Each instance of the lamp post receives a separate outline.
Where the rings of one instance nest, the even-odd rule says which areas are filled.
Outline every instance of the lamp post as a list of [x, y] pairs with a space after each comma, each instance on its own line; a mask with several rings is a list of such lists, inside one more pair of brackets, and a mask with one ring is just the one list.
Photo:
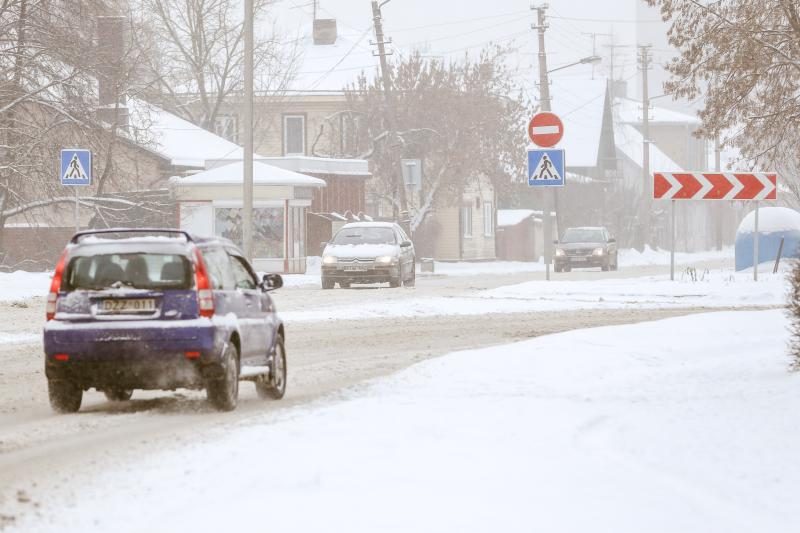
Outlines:
[[254, 64], [254, 0], [245, 0], [244, 5], [244, 85], [244, 143], [243, 166], [243, 214], [242, 243], [245, 257], [252, 262], [253, 256], [253, 245], [252, 241], [253, 231], [253, 165], [254, 147], [253, 136]]

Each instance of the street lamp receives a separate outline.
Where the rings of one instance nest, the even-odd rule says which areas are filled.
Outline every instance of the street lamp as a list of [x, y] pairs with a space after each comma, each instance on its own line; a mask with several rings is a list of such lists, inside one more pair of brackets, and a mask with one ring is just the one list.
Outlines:
[[601, 56], [593, 55], [581, 59], [575, 62], [558, 67], [551, 70], [547, 71], [548, 74], [574, 66], [583, 64], [598, 65], [602, 60]]

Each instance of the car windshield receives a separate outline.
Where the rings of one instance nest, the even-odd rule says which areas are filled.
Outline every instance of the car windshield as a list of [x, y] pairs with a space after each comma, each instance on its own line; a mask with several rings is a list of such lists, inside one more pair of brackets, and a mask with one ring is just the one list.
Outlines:
[[333, 244], [340, 245], [375, 244], [396, 244], [396, 240], [394, 232], [391, 228], [385, 227], [353, 227], [349, 228], [344, 228], [339, 231], [333, 240]]
[[173, 254], [133, 253], [129, 254], [111, 254], [76, 257], [69, 262], [66, 278], [66, 290], [99, 290], [111, 288], [130, 288], [150, 290], [175, 289], [189, 289], [192, 285], [192, 265], [185, 256]]
[[603, 232], [599, 229], [575, 228], [571, 228], [565, 231], [562, 241], [564, 243], [588, 243], [605, 242]]

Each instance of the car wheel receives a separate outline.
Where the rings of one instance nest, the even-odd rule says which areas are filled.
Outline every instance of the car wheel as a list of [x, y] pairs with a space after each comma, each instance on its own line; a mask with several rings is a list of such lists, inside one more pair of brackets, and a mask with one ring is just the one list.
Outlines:
[[285, 394], [287, 378], [287, 369], [285, 343], [283, 337], [279, 335], [277, 341], [272, 361], [269, 377], [263, 378], [259, 378], [255, 383], [258, 396], [265, 399], [274, 399], [278, 400], [283, 398]]
[[80, 408], [82, 401], [83, 390], [72, 382], [59, 380], [48, 380], [48, 393], [51, 406], [56, 412], [63, 413], [72, 413], [77, 412]]
[[322, 289], [325, 290], [329, 290], [333, 289], [335, 285], [334, 281], [324, 277], [321, 280]]
[[401, 284], [401, 277], [399, 274], [398, 277], [394, 278], [390, 280], [389, 284], [391, 288], [398, 288]]
[[562, 267], [558, 265], [554, 265], [554, 271], [555, 273], [559, 273], [563, 271], [563, 267]]
[[131, 399], [134, 390], [128, 389], [110, 389], [108, 390], [104, 390], [104, 394], [108, 400], [114, 402], [118, 402], [127, 401]]
[[344, 281], [340, 282], [339, 283], [340, 288], [345, 289], [349, 289], [351, 286], [350, 282]]
[[562, 267], [562, 272], [567, 272], [567, 273], [571, 272], [572, 268], [570, 267], [572, 266], [566, 265]]
[[608, 262], [605, 264], [601, 265], [601, 271], [605, 272], [610, 270], [610, 263]]
[[618, 270], [618, 255], [615, 255], [615, 258], [613, 266], [613, 270], [616, 271]]
[[404, 282], [404, 286], [409, 287], [415, 287], [416, 271], [415, 261], [412, 261], [411, 272], [410, 278], [406, 279]]
[[238, 400], [239, 372], [238, 355], [237, 349], [232, 343], [228, 343], [223, 356], [224, 374], [222, 378], [211, 380], [207, 383], [207, 397], [210, 403], [217, 409], [221, 411], [231, 411], [236, 408]]

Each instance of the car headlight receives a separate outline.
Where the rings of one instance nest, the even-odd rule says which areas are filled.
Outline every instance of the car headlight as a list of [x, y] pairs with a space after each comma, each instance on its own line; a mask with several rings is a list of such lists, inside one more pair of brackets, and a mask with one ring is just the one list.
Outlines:
[[323, 264], [328, 265], [333, 265], [338, 263], [338, 258], [334, 256], [324, 256], [323, 259]]
[[602, 248], [596, 248], [593, 253], [596, 256], [602, 256], [605, 254], [605, 250]]
[[556, 249], [555, 254], [557, 257], [561, 257], [565, 255], [565, 251], [562, 249]]
[[392, 264], [396, 262], [397, 258], [393, 256], [381, 256], [376, 258], [375, 262], [378, 264], [384, 265], [388, 265]]

